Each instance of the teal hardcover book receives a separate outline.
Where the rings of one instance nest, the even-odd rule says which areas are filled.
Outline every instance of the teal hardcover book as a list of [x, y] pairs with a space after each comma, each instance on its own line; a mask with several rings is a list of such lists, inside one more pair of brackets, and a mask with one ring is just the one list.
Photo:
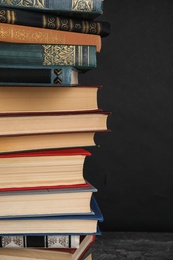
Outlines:
[[102, 14], [103, 14], [103, 0], [36, 0], [32, 0], [28, 1], [24, 0], [0, 0], [0, 6], [1, 6], [19, 9], [27, 9], [35, 11], [48, 12], [55, 13], [61, 15], [77, 17], [81, 17], [91, 19], [93, 19]]
[[72, 66], [81, 69], [87, 69], [96, 68], [96, 47], [94, 46], [69, 45], [55, 44], [34, 44], [12, 43], [4, 43], [0, 42], [0, 67], [4, 68], [8, 67], [12, 67], [17, 68], [17, 67], [30, 68], [36, 68], [40, 67], [45, 68], [55, 68], [58, 66]]

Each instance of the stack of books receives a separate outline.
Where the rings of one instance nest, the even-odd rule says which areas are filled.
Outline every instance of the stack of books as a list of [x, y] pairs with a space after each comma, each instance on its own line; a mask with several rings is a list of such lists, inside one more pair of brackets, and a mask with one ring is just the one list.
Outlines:
[[28, 1], [14, 0], [0, 0], [0, 209], [0, 259], [14, 260], [19, 259], [66, 260], [71, 259], [75, 260], [92, 259], [91, 245], [95, 242], [95, 235], [101, 235], [98, 222], [104, 219], [94, 196], [97, 189], [84, 178], [84, 170], [86, 158], [93, 155], [84, 147], [95, 146], [94, 135], [100, 131], [108, 132], [107, 123], [109, 114], [98, 107], [98, 92], [101, 86], [79, 85], [79, 75], [97, 67], [97, 55], [101, 50], [101, 39], [110, 34], [110, 26], [109, 22], [96, 21], [95, 18], [103, 13], [103, 0], [34, 0]]

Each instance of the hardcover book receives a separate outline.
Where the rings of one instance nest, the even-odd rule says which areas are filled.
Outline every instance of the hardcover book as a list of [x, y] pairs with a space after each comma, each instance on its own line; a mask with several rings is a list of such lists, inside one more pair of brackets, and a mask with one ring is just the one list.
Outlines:
[[28, 248], [32, 247], [39, 248], [54, 248], [69, 249], [73, 248], [74, 249], [79, 248], [80, 242], [80, 236], [78, 235], [52, 235], [32, 236], [16, 236], [12, 235], [14, 236], [0, 236], [0, 247], [5, 248]]
[[57, 66], [54, 68], [43, 67], [31, 68], [23, 68], [22, 66], [17, 68], [12, 67], [8, 66], [9, 67], [5, 68], [0, 67], [0, 86], [10, 86], [8, 85], [15, 86], [47, 86], [74, 86], [79, 85], [79, 74], [81, 74], [87, 71], [86, 69], [79, 70], [72, 66]]
[[90, 34], [100, 35], [101, 37], [105, 37], [109, 35], [110, 33], [110, 23], [108, 22], [94, 20], [92, 21], [84, 19], [77, 19], [70, 17], [72, 18], [65, 16], [59, 16], [48, 13], [34, 12], [30, 10], [29, 11], [25, 10], [21, 10], [8, 8], [3, 7], [5, 8], [0, 7], [0, 23], [16, 24], [25, 26], [29, 26], [49, 29], [67, 31]]
[[98, 16], [103, 14], [103, 0], [46, 0], [42, 0], [36, 1], [32, 0], [25, 2], [27, 1], [21, 0], [0, 0], [0, 4], [1, 8], [2, 6], [11, 8], [22, 9], [27, 10], [27, 9], [35, 11], [46, 12], [50, 12], [55, 14], [68, 16], [84, 18], [93, 19], [97, 17]]
[[[90, 186], [86, 182], [84, 178], [83, 173], [84, 164], [86, 156], [91, 156], [90, 152], [89, 152], [84, 149], [80, 148], [72, 149], [47, 150], [28, 152], [19, 152], [3, 154], [0, 154], [0, 192], [4, 191], [19, 190], [45, 189], [68, 187], [73, 188], [86, 187]], [[33, 194], [31, 192], [28, 196]]]
[[[98, 190], [91, 185], [87, 187], [64, 188], [52, 189], [45, 189], [14, 191], [10, 191], [0, 192], [0, 206], [1, 210], [0, 214], [0, 218], [8, 218], [12, 217], [15, 218], [19, 216], [52, 216], [65, 214], [69, 215], [70, 214], [87, 214], [92, 215], [93, 213], [90, 206], [91, 197], [93, 193]], [[23, 221], [19, 223], [22, 226]]]
[[101, 234], [98, 226], [98, 222], [103, 222], [103, 216], [97, 203], [94, 197], [92, 195], [91, 204], [91, 210], [92, 214], [82, 214], [78, 213], [74, 214], [58, 214], [47, 216], [32, 216], [32, 210], [27, 216], [23, 217], [19, 217], [16, 215], [12, 216], [14, 217], [6, 216], [0, 218], [0, 236], [14, 235], [27, 236], [36, 235], [34, 236], [51, 235], [65, 235], [63, 234], [70, 235], [85, 235], [90, 234], [99, 235]]
[[91, 146], [95, 146], [95, 132], [91, 131], [92, 132], [88, 131], [84, 132], [79, 132], [63, 133], [59, 133], [37, 134], [18, 135], [10, 136], [0, 136], [0, 153], [5, 153], [21, 151], [25, 151], [51, 149], [74, 148]]
[[41, 65], [41, 68], [47, 67], [48, 68], [55, 68], [58, 66], [73, 66], [80, 69], [89, 69], [96, 68], [96, 46], [80, 45], [53, 44], [35, 44], [13, 43], [6, 43], [0, 42], [0, 67], [5, 68], [12, 67], [17, 68], [39, 68]]
[[1, 22], [0, 27], [0, 42], [22, 43], [30, 44], [60, 44], [77, 45], [81, 45], [96, 46], [96, 51], [100, 53], [101, 47], [101, 38], [99, 35], [95, 35], [71, 32], [68, 32], [48, 29], [32, 27], [28, 26], [6, 24]]
[[99, 111], [93, 112], [95, 111], [85, 112], [72, 112], [71, 113], [67, 112], [62, 113], [58, 112], [46, 113], [18, 114], [0, 114], [0, 136], [14, 135], [29, 134], [34, 134], [57, 133], [77, 132], [94, 131], [103, 131], [107, 130], [107, 120], [109, 113]]
[[51, 260], [91, 260], [92, 258], [92, 254], [91, 252], [92, 248], [92, 244], [93, 244], [95, 240], [95, 236], [93, 235], [86, 235], [81, 242], [78, 248], [74, 250], [70, 250], [60, 249], [53, 250], [29, 248], [1, 248], [0, 253], [0, 258], [3, 257], [2, 259], [15, 260], [19, 259], [22, 260], [27, 260], [31, 259], [36, 260], [34, 259]]
[[23, 113], [30, 112], [28, 113], [37, 112], [53, 112], [86, 111], [94, 111], [98, 110], [97, 94], [101, 86], [84, 86], [78, 86], [72, 87], [65, 86], [67, 87], [57, 87], [59, 88], [52, 87], [48, 87], [44, 86], [34, 87], [30, 86], [30, 87], [25, 86], [7, 87], [0, 86], [0, 114], [4, 113]]

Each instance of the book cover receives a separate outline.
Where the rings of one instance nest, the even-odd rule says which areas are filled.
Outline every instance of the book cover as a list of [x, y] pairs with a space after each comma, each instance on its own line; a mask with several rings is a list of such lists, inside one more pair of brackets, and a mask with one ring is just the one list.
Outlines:
[[110, 23], [108, 22], [92, 20], [92, 21], [84, 19], [75, 19], [75, 17], [61, 16], [54, 15], [50, 13], [46, 13], [36, 12], [18, 9], [10, 8], [0, 7], [0, 22], [3, 23], [16, 24], [25, 26], [29, 26], [49, 29], [67, 31], [81, 33], [100, 35], [101, 37], [105, 37], [109, 35], [110, 33]]
[[0, 67], [0, 86], [41, 86], [45, 86], [49, 87], [54, 86], [74, 86], [79, 85], [79, 74], [81, 74], [87, 71], [88, 70], [82, 69], [84, 70], [79, 70], [72, 66], [57, 66], [54, 68], [43, 67], [31, 68], [23, 68], [22, 66], [17, 68], [12, 67], [8, 66], [9, 67], [5, 68]]
[[77, 45], [81, 45], [96, 46], [96, 51], [100, 53], [101, 47], [101, 38], [99, 35], [95, 35], [71, 32], [60, 31], [49, 29], [39, 28], [28, 26], [17, 25], [13, 24], [13, 25], [9, 24], [1, 23], [0, 30], [0, 42], [22, 43], [30, 44], [60, 44]]
[[31, 68], [39, 68], [41, 65], [41, 68], [55, 68], [58, 66], [73, 66], [80, 69], [89, 69], [96, 68], [97, 64], [96, 63], [96, 46], [80, 45], [53, 44], [35, 44], [13, 43], [8, 43], [0, 42], [0, 67], [5, 68], [11, 67], [18, 68], [16, 67]]
[[36, 1], [32, 0], [28, 2], [27, 0], [27, 2], [23, 0], [0, 0], [0, 5], [5, 7], [28, 10], [27, 9], [35, 11], [48, 12], [68, 16], [84, 18], [93, 19], [102, 14], [103, 14], [103, 0], [46, 0], [42, 0]]

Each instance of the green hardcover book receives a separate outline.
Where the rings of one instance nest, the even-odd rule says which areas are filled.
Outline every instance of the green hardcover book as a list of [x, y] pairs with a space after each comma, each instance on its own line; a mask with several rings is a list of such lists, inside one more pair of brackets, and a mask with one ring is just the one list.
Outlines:
[[13, 8], [0, 7], [0, 22], [3, 23], [13, 24], [27, 26], [59, 30], [64, 31], [68, 31], [82, 33], [100, 35], [101, 37], [105, 37], [109, 35], [110, 33], [110, 27], [111, 27], [109, 22], [99, 21], [94, 20], [90, 21], [85, 19], [78, 19], [72, 18], [65, 16], [59, 16], [48, 13], [35, 12], [30, 10], [20, 10]]
[[57, 44], [36, 44], [4, 43], [0, 42], [0, 67], [14, 67], [33, 68], [42, 67], [53, 68], [59, 66], [73, 66], [80, 69], [87, 69], [96, 68], [96, 47], [94, 46], [67, 45]]
[[0, 0], [0, 6], [3, 7], [1, 6], [11, 7], [19, 9], [28, 9], [36, 11], [49, 12], [67, 16], [81, 17], [91, 19], [93, 19], [103, 13], [103, 0], [28, 0], [30, 1], [22, 0]]

